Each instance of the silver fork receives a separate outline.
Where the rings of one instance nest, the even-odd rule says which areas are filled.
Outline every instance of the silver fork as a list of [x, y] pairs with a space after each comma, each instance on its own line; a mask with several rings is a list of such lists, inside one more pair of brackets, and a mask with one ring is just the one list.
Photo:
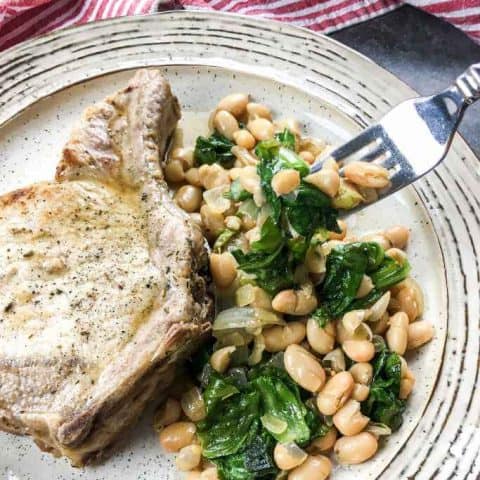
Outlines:
[[[351, 140], [322, 157], [311, 168], [312, 173], [321, 169], [324, 161], [330, 157], [344, 165], [353, 160], [372, 162], [389, 169], [391, 185], [377, 193], [379, 200], [414, 182], [437, 166], [447, 154], [454, 134], [466, 108], [480, 98], [480, 62], [471, 66], [457, 78], [455, 84], [436, 95], [411, 99], [400, 104], [393, 109], [376, 124], [370, 127]], [[356, 208], [344, 213], [346, 214], [363, 209], [369, 205], [362, 203]]]

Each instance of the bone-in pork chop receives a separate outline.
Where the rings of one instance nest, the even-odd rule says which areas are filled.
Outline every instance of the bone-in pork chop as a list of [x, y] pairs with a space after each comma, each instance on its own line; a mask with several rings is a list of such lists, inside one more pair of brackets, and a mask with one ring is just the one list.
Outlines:
[[54, 182], [36, 184], [0, 197], [0, 429], [32, 436], [42, 449], [69, 457], [73, 465], [81, 465], [102, 455], [120, 434], [138, 418], [148, 400], [172, 381], [175, 365], [192, 350], [209, 327], [211, 302], [206, 290], [206, 253], [201, 232], [172, 201], [164, 181], [160, 162], [180, 114], [177, 100], [172, 94], [168, 83], [157, 70], [142, 70], [137, 72], [127, 87], [86, 111], [81, 124], [73, 133], [64, 150]]

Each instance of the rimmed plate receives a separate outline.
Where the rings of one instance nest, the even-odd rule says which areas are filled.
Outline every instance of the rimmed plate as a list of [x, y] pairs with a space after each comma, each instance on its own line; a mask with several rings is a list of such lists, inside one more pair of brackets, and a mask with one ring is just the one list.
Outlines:
[[[84, 107], [124, 85], [133, 68], [159, 65], [168, 77], [184, 111], [183, 124], [187, 143], [205, 128], [205, 115], [222, 95], [234, 91], [246, 91], [272, 107], [276, 115], [290, 115], [302, 120], [306, 131], [337, 144], [385, 113], [390, 107], [415, 93], [393, 76], [355, 52], [326, 37], [286, 25], [237, 16], [207, 13], [175, 12], [142, 17], [116, 19], [62, 31], [29, 42], [3, 53], [0, 62], [0, 190], [6, 191], [34, 181], [52, 178], [62, 143]], [[350, 227], [360, 232], [398, 223], [410, 225], [414, 236], [409, 248], [415, 276], [425, 290], [427, 300], [425, 317], [436, 325], [436, 339], [408, 359], [417, 377], [416, 389], [409, 402], [405, 422], [400, 431], [392, 436], [373, 460], [358, 467], [335, 469], [334, 479], [477, 479], [480, 473], [479, 453], [480, 383], [478, 376], [479, 336], [479, 270], [478, 265], [480, 186], [480, 170], [476, 159], [461, 138], [457, 137], [446, 163], [415, 185], [350, 220]], [[114, 457], [101, 466], [73, 471], [66, 462], [41, 453], [29, 439], [0, 434], [0, 471], [6, 479], [166, 479], [178, 478], [169, 459], [161, 454], [147, 415]]]

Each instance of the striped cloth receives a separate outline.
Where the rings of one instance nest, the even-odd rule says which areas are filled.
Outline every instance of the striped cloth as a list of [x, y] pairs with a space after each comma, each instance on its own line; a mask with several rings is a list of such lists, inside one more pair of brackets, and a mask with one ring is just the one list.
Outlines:
[[210, 9], [264, 17], [287, 22], [321, 32], [330, 32], [383, 14], [407, 3], [446, 20], [462, 30], [473, 39], [480, 43], [480, 0], [292, 0], [0, 0], [0, 51], [26, 39], [59, 28], [112, 17], [150, 13], [161, 10], [182, 8], [193, 9]]

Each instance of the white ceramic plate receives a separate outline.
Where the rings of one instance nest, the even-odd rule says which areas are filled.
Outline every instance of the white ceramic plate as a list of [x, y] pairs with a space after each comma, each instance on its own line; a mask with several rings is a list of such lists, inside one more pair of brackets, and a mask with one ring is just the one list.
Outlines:
[[[52, 179], [64, 140], [86, 106], [125, 85], [134, 68], [160, 65], [182, 104], [187, 143], [200, 132], [193, 119], [204, 118], [221, 96], [234, 91], [248, 91], [255, 99], [271, 106], [275, 115], [288, 115], [301, 119], [307, 132], [336, 144], [348, 138], [414, 92], [390, 74], [358, 54], [328, 38], [282, 24], [234, 16], [205, 13], [176, 12], [144, 17], [116, 19], [62, 31], [24, 44], [3, 54], [0, 60], [0, 191], [7, 191], [38, 180]], [[359, 233], [399, 223], [409, 225], [414, 233], [409, 250], [414, 275], [426, 292], [425, 318], [436, 324], [436, 338], [408, 360], [418, 378], [414, 393], [409, 400], [404, 425], [386, 443], [372, 461], [357, 467], [335, 469], [333, 479], [478, 479], [480, 474], [479, 449], [480, 382], [478, 376], [479, 328], [479, 274], [477, 250], [479, 246], [480, 171], [476, 158], [460, 138], [455, 139], [452, 152], [443, 166], [412, 187], [350, 219], [350, 227]], [[66, 462], [41, 453], [30, 439], [0, 433], [0, 476], [8, 480], [113, 479], [178, 479], [169, 459], [161, 454], [147, 413], [115, 456], [101, 466], [73, 470]]]

